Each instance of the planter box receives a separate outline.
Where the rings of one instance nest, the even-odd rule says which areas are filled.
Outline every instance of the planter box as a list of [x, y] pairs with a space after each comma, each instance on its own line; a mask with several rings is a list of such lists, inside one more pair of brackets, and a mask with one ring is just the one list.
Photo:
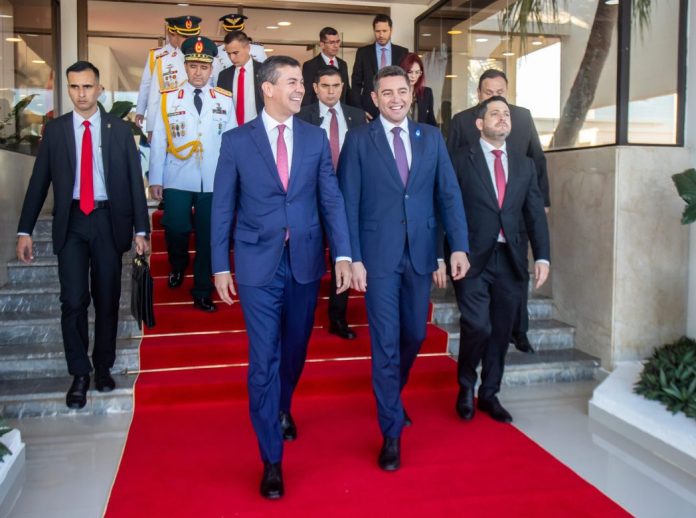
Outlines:
[[0, 441], [11, 450], [12, 454], [4, 457], [3, 461], [0, 464], [0, 516], [6, 516], [12, 508], [20, 492], [24, 481], [25, 451], [25, 445], [21, 440], [21, 436], [19, 430], [15, 429], [0, 437]]

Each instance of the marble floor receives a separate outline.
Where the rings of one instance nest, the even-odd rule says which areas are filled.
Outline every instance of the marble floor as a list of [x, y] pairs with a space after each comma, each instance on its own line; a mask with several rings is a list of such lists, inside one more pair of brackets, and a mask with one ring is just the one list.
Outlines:
[[[587, 415], [587, 403], [597, 382], [578, 382], [505, 388], [501, 398], [515, 418], [515, 425], [544, 448], [612, 498], [632, 514], [639, 517], [696, 517], [696, 480], [656, 459], [644, 451], [634, 448], [608, 430], [599, 428], [590, 421]], [[10, 424], [19, 427], [27, 446], [27, 459], [23, 489], [8, 518], [96, 518], [101, 516], [120, 457], [130, 420], [129, 414], [72, 418], [66, 417], [21, 420]]]

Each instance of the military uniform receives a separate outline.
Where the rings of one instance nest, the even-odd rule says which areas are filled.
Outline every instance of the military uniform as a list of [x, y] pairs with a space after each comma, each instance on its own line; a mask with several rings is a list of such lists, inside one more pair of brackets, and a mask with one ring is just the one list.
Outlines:
[[171, 53], [176, 50], [168, 43], [161, 47], [150, 49], [142, 74], [136, 106], [136, 115], [145, 115], [148, 103], [151, 82], [157, 59]]
[[[194, 286], [192, 293], [195, 302], [201, 299], [208, 300], [213, 289], [210, 254], [210, 214], [214, 177], [219, 154], [222, 133], [236, 126], [235, 112], [230, 92], [217, 88], [206, 86], [197, 89], [187, 79], [184, 84], [174, 89], [163, 92], [152, 137], [150, 157], [150, 184], [163, 186], [165, 206], [162, 222], [164, 229], [172, 272], [184, 272], [188, 263], [188, 244], [190, 231], [195, 227], [196, 239], [196, 256], [194, 262]], [[210, 64], [217, 50], [215, 44], [207, 38], [197, 37], [186, 40], [182, 46], [187, 61], [202, 61], [207, 57]], [[200, 98], [200, 114], [196, 106], [196, 96]], [[196, 212], [192, 218], [192, 207]]]

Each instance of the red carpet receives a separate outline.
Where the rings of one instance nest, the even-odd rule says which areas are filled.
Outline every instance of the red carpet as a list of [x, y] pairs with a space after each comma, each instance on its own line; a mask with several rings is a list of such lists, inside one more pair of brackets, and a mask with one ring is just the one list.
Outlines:
[[[261, 467], [256, 440], [249, 420], [246, 393], [246, 337], [238, 304], [209, 316], [195, 310], [188, 304], [162, 304], [157, 307], [158, 326], [147, 332], [141, 347], [141, 366], [144, 370], [181, 368], [185, 369], [142, 373], [136, 384], [134, 417], [105, 515], [109, 517], [346, 516], [626, 516], [623, 510], [513, 427], [502, 425], [479, 413], [471, 423], [460, 422], [453, 409], [456, 392], [454, 363], [444, 355], [447, 335], [432, 325], [403, 399], [415, 424], [403, 432], [402, 469], [394, 473], [381, 472], [375, 461], [381, 442], [370, 383], [369, 342], [367, 326], [356, 327], [360, 339], [353, 342], [341, 341], [320, 327], [315, 329], [309, 348], [309, 360], [297, 391], [293, 411], [298, 427], [298, 441], [286, 444], [283, 468], [287, 495], [279, 501], [267, 502], [258, 495]], [[351, 299], [351, 323], [365, 323], [364, 301]], [[317, 310], [317, 327], [326, 321], [325, 300]]]

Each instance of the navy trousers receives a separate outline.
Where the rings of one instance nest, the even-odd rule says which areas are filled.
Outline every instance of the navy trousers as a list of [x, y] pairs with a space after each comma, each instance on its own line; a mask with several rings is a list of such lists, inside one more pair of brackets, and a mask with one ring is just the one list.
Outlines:
[[395, 272], [383, 277], [372, 277], [367, 269], [367, 283], [366, 300], [372, 351], [372, 384], [377, 403], [379, 424], [383, 437], [396, 438], [400, 436], [404, 423], [404, 412], [400, 394], [407, 382], [410, 370], [425, 338], [430, 296], [431, 274], [421, 275], [414, 271], [407, 249], [405, 251]]
[[262, 287], [238, 285], [238, 291], [249, 339], [249, 356], [248, 387], [251, 420], [257, 436], [262, 460], [271, 463], [281, 462], [283, 452], [283, 440], [279, 420], [280, 411], [290, 412], [293, 394], [303, 369], [307, 351], [307, 345], [312, 331], [320, 281], [300, 285], [293, 277], [287, 246], [275, 275], [269, 284]]

